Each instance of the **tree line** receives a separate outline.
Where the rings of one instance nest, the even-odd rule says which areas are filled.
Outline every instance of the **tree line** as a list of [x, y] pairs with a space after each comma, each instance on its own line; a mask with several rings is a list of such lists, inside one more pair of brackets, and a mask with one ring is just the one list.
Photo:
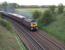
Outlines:
[[8, 11], [14, 12], [17, 7], [18, 9], [19, 5], [16, 3], [10, 3], [4, 2], [0, 4], [0, 11], [7, 11], [10, 12]]
[[33, 18], [36, 19], [40, 19], [38, 21], [40, 22], [41, 20], [41, 23], [48, 25], [49, 24], [55, 20], [54, 17], [54, 16], [62, 14], [64, 11], [64, 6], [61, 2], [57, 7], [54, 5], [49, 6], [47, 10], [44, 12], [38, 11], [40, 10], [35, 10], [33, 13]]

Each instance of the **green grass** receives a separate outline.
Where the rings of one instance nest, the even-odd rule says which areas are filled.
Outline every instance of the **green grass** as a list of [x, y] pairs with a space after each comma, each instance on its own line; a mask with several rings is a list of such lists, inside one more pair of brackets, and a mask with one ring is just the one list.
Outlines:
[[0, 50], [26, 50], [25, 45], [24, 47], [23, 42], [22, 44], [20, 40], [17, 36], [17, 35], [14, 34], [16, 33], [12, 33], [7, 30], [5, 30], [7, 29], [1, 26], [0, 27]]

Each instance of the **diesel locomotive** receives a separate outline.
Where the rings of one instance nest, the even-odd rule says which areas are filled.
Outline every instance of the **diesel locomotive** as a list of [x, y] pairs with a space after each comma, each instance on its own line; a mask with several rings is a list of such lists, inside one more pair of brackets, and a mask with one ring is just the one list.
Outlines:
[[0, 11], [1, 14], [10, 18], [17, 21], [22, 24], [27, 28], [32, 31], [34, 30], [38, 30], [38, 26], [36, 21], [32, 19], [28, 19], [24, 16], [17, 14], [13, 13], [9, 13], [3, 12], [1, 13]]

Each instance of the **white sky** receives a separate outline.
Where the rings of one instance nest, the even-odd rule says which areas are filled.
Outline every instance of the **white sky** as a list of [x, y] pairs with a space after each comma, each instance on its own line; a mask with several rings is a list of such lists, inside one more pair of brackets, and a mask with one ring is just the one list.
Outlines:
[[2, 2], [6, 1], [10, 3], [14, 2], [19, 4], [22, 5], [58, 5], [59, 3], [63, 3], [65, 6], [65, 0], [0, 0], [0, 2]]

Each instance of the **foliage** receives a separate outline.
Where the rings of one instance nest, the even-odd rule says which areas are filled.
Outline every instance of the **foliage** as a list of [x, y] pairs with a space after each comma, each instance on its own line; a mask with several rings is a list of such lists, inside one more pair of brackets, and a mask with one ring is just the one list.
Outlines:
[[60, 14], [64, 12], [64, 8], [63, 4], [59, 4], [58, 7], [58, 13]]
[[52, 15], [50, 11], [48, 10], [47, 10], [43, 13], [41, 21], [42, 19], [43, 23], [48, 24], [52, 21]]
[[37, 10], [36, 9], [33, 13], [33, 17], [34, 19], [38, 19], [41, 15], [41, 12]]
[[56, 6], [55, 5], [51, 5], [49, 8], [52, 14], [53, 12], [54, 14]]
[[9, 30], [11, 31], [12, 30], [12, 26], [11, 23], [4, 19], [0, 18], [0, 25], [4, 26], [5, 27]]
[[2, 2], [4, 3], [0, 4], [0, 10], [6, 11], [9, 12], [15, 12], [15, 8], [18, 8], [20, 6], [18, 4], [14, 3]]
[[3, 5], [1, 6], [5, 7], [9, 4], [6, 2], [5, 2], [1, 4]]

